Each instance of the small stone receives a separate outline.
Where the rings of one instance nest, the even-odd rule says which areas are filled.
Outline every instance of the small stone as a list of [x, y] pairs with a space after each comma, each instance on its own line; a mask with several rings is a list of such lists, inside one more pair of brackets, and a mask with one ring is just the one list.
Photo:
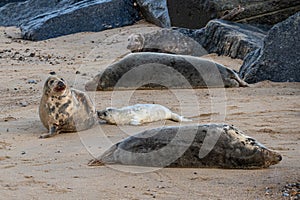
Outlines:
[[30, 84], [37, 84], [37, 81], [32, 79], [30, 80], [28, 80], [27, 83]]
[[76, 71], [75, 74], [80, 74], [81, 72], [80, 71]]
[[25, 155], [26, 153], [27, 152], [23, 151], [22, 150], [21, 155]]
[[20, 102], [21, 107], [27, 107], [28, 105], [29, 104], [25, 101], [21, 101], [23, 102]]

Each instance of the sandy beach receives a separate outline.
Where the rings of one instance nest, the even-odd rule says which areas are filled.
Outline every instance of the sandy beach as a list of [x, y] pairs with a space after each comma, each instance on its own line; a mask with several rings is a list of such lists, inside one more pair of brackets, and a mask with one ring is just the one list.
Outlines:
[[[129, 52], [126, 48], [128, 36], [133, 33], [143, 33], [160, 28], [142, 21], [134, 25], [100, 32], [79, 33], [38, 42], [27, 41], [15, 38], [18, 34], [13, 27], [0, 27], [0, 166], [0, 199], [132, 199], [238, 199], [242, 200], [283, 199], [291, 199], [283, 196], [282, 190], [286, 184], [300, 182], [300, 100], [300, 83], [275, 83], [266, 81], [254, 84], [247, 88], [206, 89], [184, 90], [153, 90], [88, 92], [99, 110], [112, 106], [124, 106], [136, 103], [159, 103], [193, 120], [184, 124], [226, 123], [234, 125], [269, 148], [278, 151], [284, 159], [278, 164], [266, 169], [252, 170], [207, 169], [199, 168], [169, 168], [157, 169], [120, 166], [107, 166], [91, 167], [86, 164], [95, 156], [98, 156], [112, 144], [128, 136], [146, 129], [168, 125], [179, 125], [173, 121], [158, 122], [136, 127], [130, 126], [116, 126], [101, 124], [91, 129], [76, 133], [61, 134], [47, 139], [38, 139], [39, 135], [48, 131], [39, 120], [38, 108], [44, 82], [51, 70], [62, 76], [76, 89], [84, 90], [85, 83], [115, 60]], [[241, 60], [214, 55], [206, 55], [205, 58], [212, 59], [237, 71], [242, 64]]]

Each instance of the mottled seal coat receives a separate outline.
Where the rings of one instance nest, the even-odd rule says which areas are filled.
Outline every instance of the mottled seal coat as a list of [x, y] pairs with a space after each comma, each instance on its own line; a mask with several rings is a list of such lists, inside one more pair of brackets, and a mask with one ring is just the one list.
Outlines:
[[139, 53], [131, 53], [120, 60], [110, 65], [106, 69], [95, 76], [92, 81], [87, 82], [85, 86], [86, 90], [110, 90], [133, 89], [184, 88], [196, 88], [219, 87], [244, 87], [248, 86], [247, 83], [240, 79], [236, 72], [222, 65], [206, 59], [190, 56], [148, 52], [143, 52]]
[[127, 48], [132, 52], [153, 52], [168, 53], [185, 55], [200, 56], [206, 55], [207, 51], [197, 42], [193, 39], [183, 34], [178, 31], [170, 29], [159, 29], [161, 30], [153, 31], [148, 33], [140, 34], [131, 34], [128, 39], [128, 43]]
[[126, 165], [132, 165], [154, 167], [189, 167], [232, 168], [246, 169], [257, 168], [266, 168], [280, 162], [282, 158], [280, 154], [267, 148], [252, 138], [244, 134], [239, 130], [232, 126], [225, 124], [209, 124], [205, 125], [180, 126], [176, 127], [166, 127], [148, 130], [127, 138], [111, 147], [98, 158], [90, 161], [89, 165], [121, 164]]
[[65, 80], [56, 76], [57, 75], [49, 76], [44, 85], [42, 97], [40, 103], [39, 109], [39, 113], [40, 119], [45, 127], [49, 130], [49, 133], [41, 135], [40, 138], [45, 138], [53, 136], [61, 132], [74, 132], [84, 130], [92, 127], [95, 123], [97, 119], [96, 111], [92, 101], [91, 100], [88, 95], [83, 92], [69, 87]]
[[138, 104], [130, 106], [129, 106], [118, 109], [116, 108], [108, 108], [104, 110], [100, 111], [98, 111], [98, 117], [101, 119], [105, 120], [107, 123], [112, 124], [125, 125], [123, 124], [136, 125], [142, 125], [140, 124], [163, 120], [167, 120], [167, 119], [179, 122], [186, 121], [191, 121], [191, 120], [184, 118], [184, 117], [172, 112], [172, 111], [165, 107], [161, 105], [157, 104]]

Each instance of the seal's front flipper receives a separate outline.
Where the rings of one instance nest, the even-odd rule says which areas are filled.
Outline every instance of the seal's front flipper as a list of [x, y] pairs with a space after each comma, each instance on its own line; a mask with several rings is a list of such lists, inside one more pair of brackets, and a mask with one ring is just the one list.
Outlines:
[[50, 133], [40, 135], [40, 137], [38, 138], [42, 139], [51, 137], [57, 134], [58, 134], [57, 125], [52, 125], [51, 127], [50, 125], [49, 132]]

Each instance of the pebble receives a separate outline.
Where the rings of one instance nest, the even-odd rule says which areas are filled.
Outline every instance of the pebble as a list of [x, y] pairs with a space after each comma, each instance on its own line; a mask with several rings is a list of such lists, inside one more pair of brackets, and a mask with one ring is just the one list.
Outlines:
[[25, 101], [21, 101], [19, 104], [22, 106], [20, 107], [27, 107], [28, 105], [29, 104]]
[[31, 79], [27, 81], [27, 83], [32, 84], [37, 84], [37, 81], [35, 80]]

